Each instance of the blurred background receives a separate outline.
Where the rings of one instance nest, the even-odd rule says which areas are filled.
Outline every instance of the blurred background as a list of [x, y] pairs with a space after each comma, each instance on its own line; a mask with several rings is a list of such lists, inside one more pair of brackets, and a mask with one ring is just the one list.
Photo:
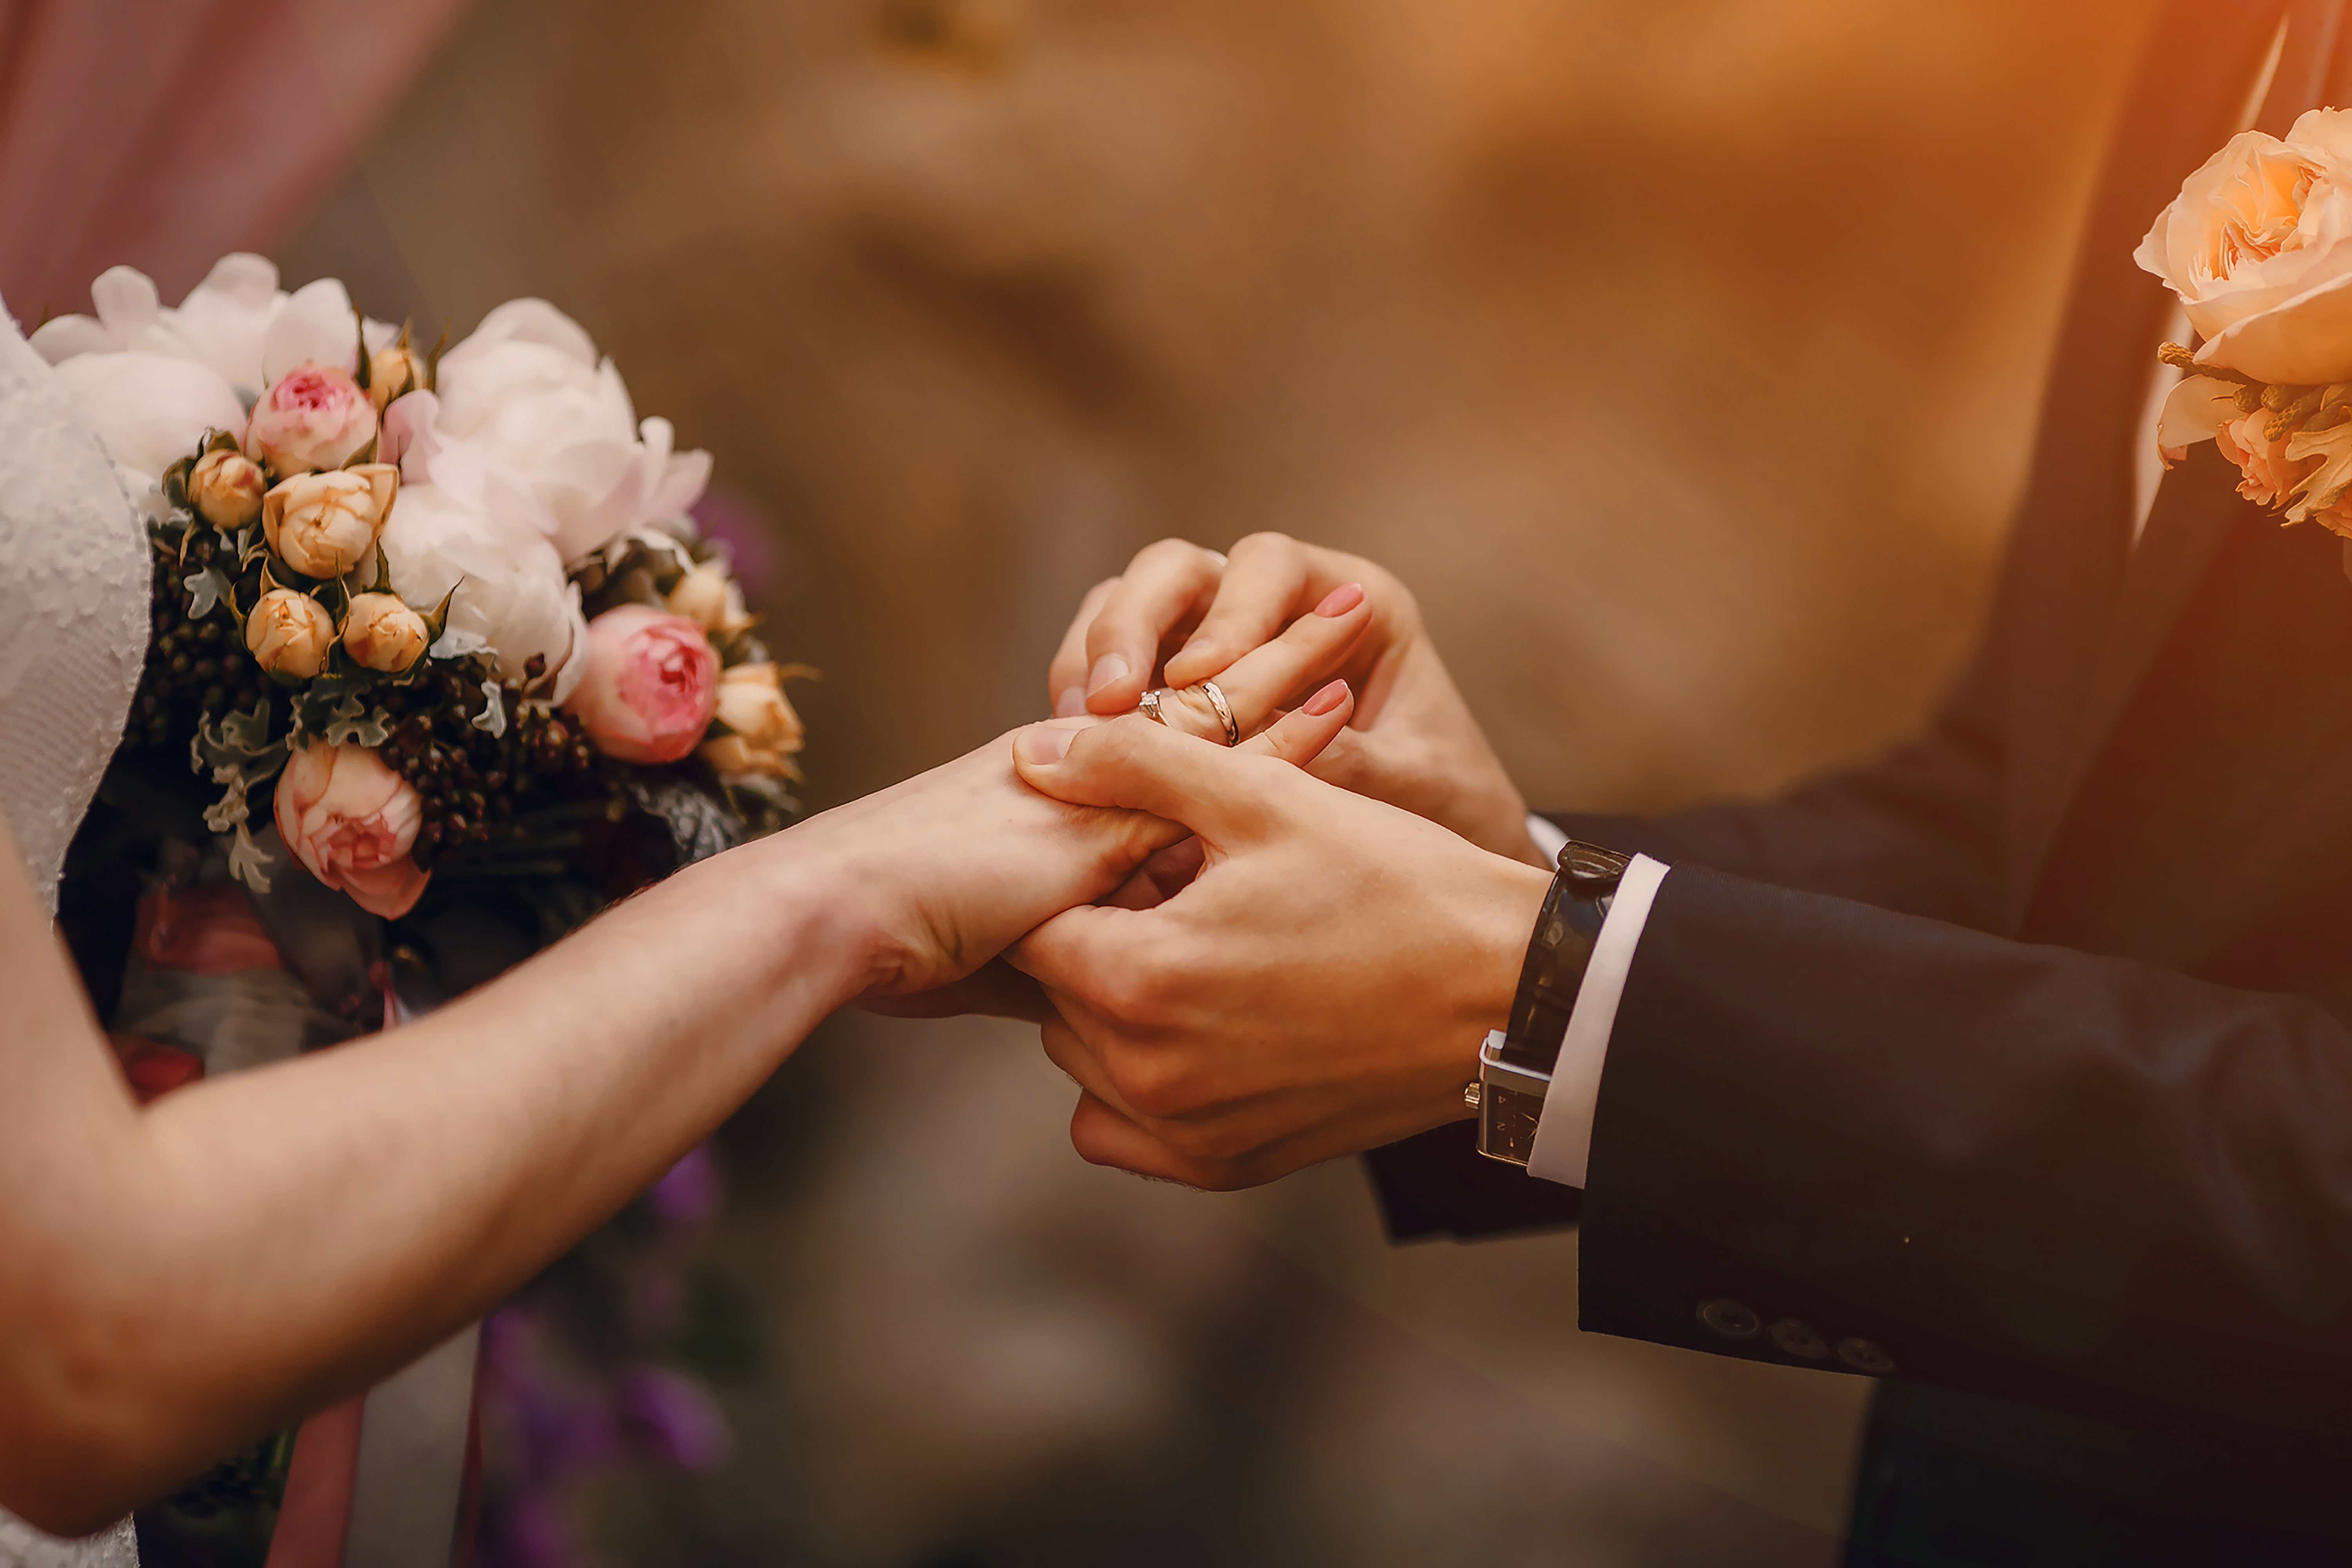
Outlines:
[[[1503, 0], [446, 0], [370, 11], [349, 0], [274, 0], [236, 62], [191, 43], [233, 7], [206, 0], [108, 41], [135, 0], [0, 2], [0, 280], [17, 316], [81, 308], [99, 267], [142, 264], [173, 300], [224, 248], [264, 248], [295, 282], [336, 274], [371, 313], [462, 333], [499, 299], [541, 294], [579, 319], [622, 367], [637, 403], [718, 456], [716, 496], [781, 657], [812, 662], [808, 794], [818, 807], [868, 791], [1045, 712], [1045, 663], [1083, 591], [1164, 534], [1215, 545], [1270, 528], [1375, 557], [1413, 587], [1458, 681], [1534, 804], [1648, 810], [1762, 790], [1878, 748], [1918, 719], [1969, 645], [2017, 486], [2067, 264], [2109, 116], [2153, 8], [2147, 1]], [[1209, 1197], [1084, 1166], [1063, 1137], [1073, 1093], [1017, 1026], [835, 1019], [728, 1129], [718, 1148], [732, 1193], [708, 1254], [746, 1322], [706, 1474], [594, 1478], [567, 1500], [583, 1560], [629, 1565], [1830, 1563], [1864, 1384], [1577, 1333], [1574, 1235], [1391, 1249], [1354, 1165], [1324, 1166], [1256, 1193]], [[76, 212], [39, 178], [41, 109], [102, 78], [143, 107], [100, 136], [140, 203]], [[282, 69], [295, 90], [257, 125], [185, 114], [205, 71]], [[30, 62], [76, 27], [98, 43], [37, 74]]]

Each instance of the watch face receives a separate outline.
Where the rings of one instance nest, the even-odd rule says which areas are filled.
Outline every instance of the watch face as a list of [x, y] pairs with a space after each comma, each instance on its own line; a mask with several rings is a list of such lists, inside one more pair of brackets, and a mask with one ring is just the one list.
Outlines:
[[1528, 1162], [1544, 1103], [1543, 1096], [1517, 1092], [1488, 1082], [1481, 1094], [1478, 1148], [1482, 1155], [1522, 1166]]

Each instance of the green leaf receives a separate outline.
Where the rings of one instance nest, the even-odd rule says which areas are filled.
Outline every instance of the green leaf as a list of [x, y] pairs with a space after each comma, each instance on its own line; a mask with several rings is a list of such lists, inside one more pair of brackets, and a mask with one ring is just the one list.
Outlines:
[[426, 634], [428, 647], [441, 640], [446, 628], [446, 619], [457, 591], [464, 584], [465, 579], [462, 575], [435, 608], [422, 614]]
[[364, 317], [355, 304], [352, 308], [357, 341], [356, 367], [354, 380], [361, 390], [369, 391], [372, 384], [372, 357], [365, 341]]

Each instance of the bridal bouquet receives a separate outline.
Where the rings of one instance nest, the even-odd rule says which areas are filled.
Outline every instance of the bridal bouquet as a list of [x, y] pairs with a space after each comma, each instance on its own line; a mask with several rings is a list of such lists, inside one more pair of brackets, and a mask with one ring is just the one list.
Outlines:
[[[123, 740], [68, 858], [59, 918], [131, 1085], [143, 1098], [391, 1026], [488, 979], [650, 879], [788, 821], [803, 730], [729, 563], [689, 516], [710, 475], [707, 454], [677, 451], [668, 422], [637, 418], [621, 375], [578, 325], [541, 300], [508, 302], [446, 352], [360, 313], [334, 279], [284, 292], [267, 260], [228, 256], [174, 308], [135, 270], [112, 268], [91, 287], [95, 314], [45, 320], [31, 338], [95, 430], [143, 516], [152, 550], [152, 638]], [[484, 1504], [486, 1540], [532, 1525], [584, 1454], [604, 1462], [698, 1463], [723, 1450], [724, 1424], [696, 1381], [689, 1242], [717, 1195], [701, 1153], [494, 1322], [483, 1343], [485, 1423], [533, 1437], [497, 1461]], [[264, 1562], [296, 1442], [285, 1434], [233, 1456], [141, 1519], [148, 1561]], [[362, 1428], [393, 1452], [426, 1451], [467, 1421], [397, 1391], [365, 1400]], [[537, 1453], [547, 1410], [583, 1437]], [[671, 1213], [681, 1183], [707, 1195], [688, 1224]]]
[[436, 871], [540, 865], [579, 841], [562, 824], [640, 812], [667, 822], [688, 859], [786, 820], [802, 728], [727, 566], [688, 517], [711, 471], [707, 453], [677, 451], [667, 421], [635, 417], [621, 376], [574, 322], [539, 299], [506, 303], [446, 354], [355, 311], [341, 283], [326, 278], [288, 294], [262, 257], [231, 255], [174, 309], [142, 274], [118, 267], [92, 285], [96, 316], [49, 319], [33, 334], [143, 504], [153, 549], [153, 636], [126, 745], [179, 756], [218, 793], [203, 812], [207, 829], [228, 837], [230, 873], [265, 893], [277, 866], [250, 830], [259, 789], [284, 846], [320, 882], [387, 919], [408, 914]]
[[2186, 182], [2178, 198], [2160, 214], [2135, 256], [2141, 267], [2160, 277], [2179, 298], [2202, 346], [2164, 345], [2161, 358], [2185, 372], [2162, 410], [2158, 438], [2168, 464], [2182, 461], [2189, 444], [2210, 438], [2242, 472], [2241, 494], [2297, 523], [2308, 518], [2352, 538], [2352, 110], [2320, 109], [2301, 115], [2284, 141], [2255, 131], [2236, 135]]

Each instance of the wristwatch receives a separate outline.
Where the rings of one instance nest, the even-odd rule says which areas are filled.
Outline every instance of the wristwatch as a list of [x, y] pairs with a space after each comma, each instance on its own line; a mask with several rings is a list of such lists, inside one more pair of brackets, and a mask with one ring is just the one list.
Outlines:
[[1480, 1051], [1478, 1078], [1465, 1087], [1465, 1101], [1478, 1112], [1478, 1149], [1483, 1155], [1525, 1166], [1529, 1160], [1547, 1092], [1591, 953], [1630, 857], [1572, 839], [1558, 853], [1557, 869], [1531, 936], [1507, 1029], [1487, 1033]]

